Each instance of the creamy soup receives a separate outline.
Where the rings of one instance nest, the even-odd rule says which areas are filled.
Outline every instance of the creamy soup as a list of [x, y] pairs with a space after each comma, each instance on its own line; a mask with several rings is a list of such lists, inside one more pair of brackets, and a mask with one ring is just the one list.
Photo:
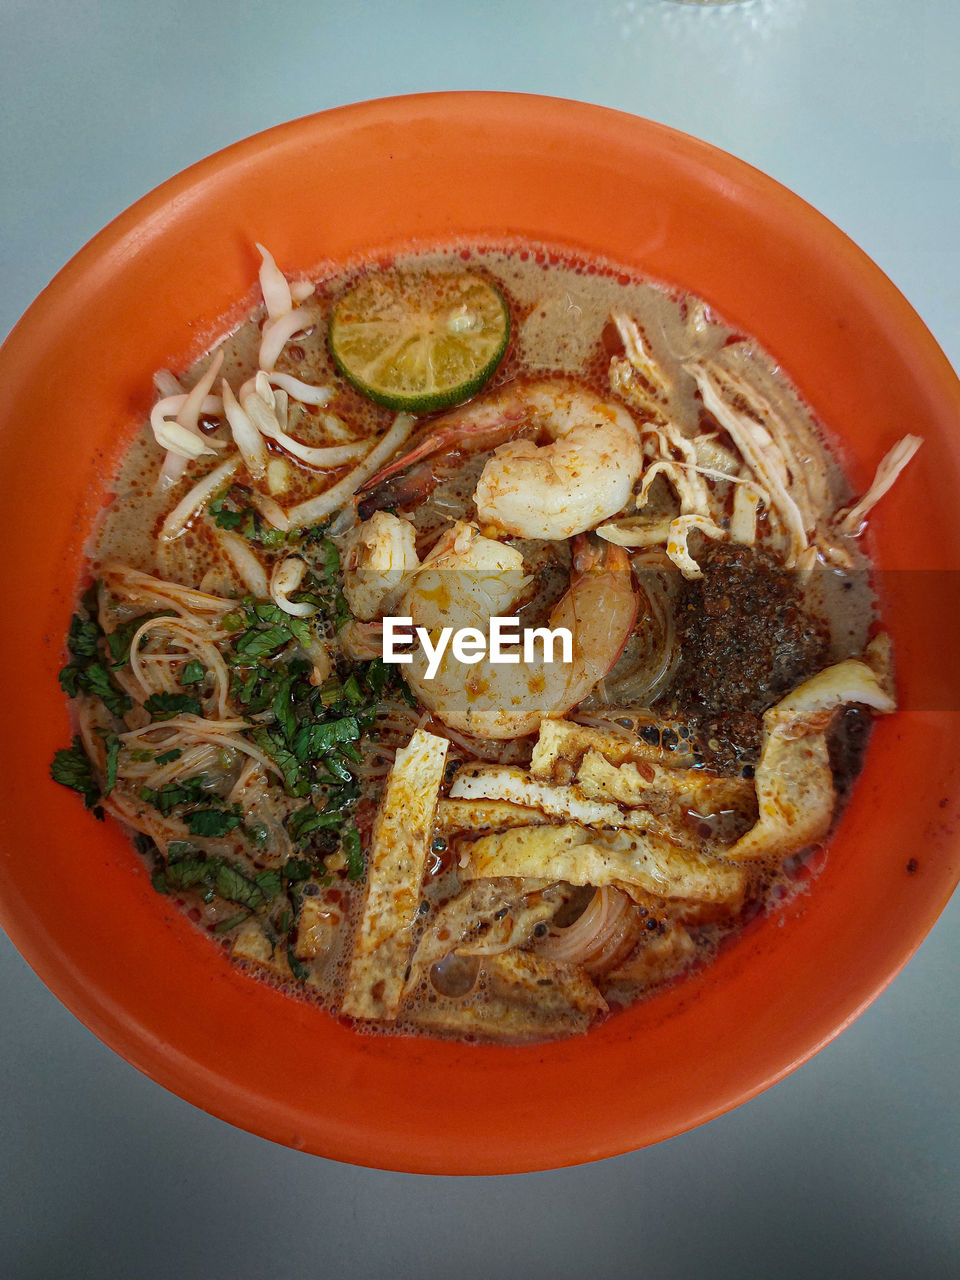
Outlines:
[[[157, 406], [128, 451], [90, 548], [90, 576], [71, 629], [62, 684], [73, 700], [78, 734], [52, 773], [131, 831], [158, 893], [176, 901], [232, 962], [369, 1030], [519, 1042], [574, 1034], [705, 963], [747, 923], [807, 885], [862, 761], [872, 716], [894, 711], [891, 654], [869, 591], [869, 568], [857, 541], [869, 510], [919, 444], [910, 436], [881, 461], [874, 487], [854, 500], [823, 433], [787, 378], [754, 340], [733, 330], [705, 304], [614, 267], [531, 246], [455, 246], [309, 282], [285, 278], [266, 254], [261, 275], [265, 304], [193, 368], [156, 374]], [[381, 280], [440, 280], [450, 309], [430, 320], [448, 346], [481, 327], [467, 283], [493, 284], [509, 318], [509, 345], [487, 382], [462, 405], [412, 414], [373, 401], [330, 354], [330, 320], [345, 293]], [[453, 652], [459, 630], [486, 639], [493, 617], [570, 636], [566, 655], [508, 645], [503, 663]], [[399, 617], [422, 642], [385, 656], [384, 637]]]

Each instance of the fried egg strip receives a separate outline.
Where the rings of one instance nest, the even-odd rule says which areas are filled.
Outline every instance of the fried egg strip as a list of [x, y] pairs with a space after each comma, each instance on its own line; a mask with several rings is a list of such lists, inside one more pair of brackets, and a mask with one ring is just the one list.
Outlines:
[[431, 840], [449, 741], [418, 729], [407, 746], [398, 750], [375, 818], [367, 874], [368, 887], [363, 917], [356, 938], [341, 1011], [356, 1018], [395, 1019], [398, 1009], [410, 952], [412, 927], [420, 901], [423, 871]]

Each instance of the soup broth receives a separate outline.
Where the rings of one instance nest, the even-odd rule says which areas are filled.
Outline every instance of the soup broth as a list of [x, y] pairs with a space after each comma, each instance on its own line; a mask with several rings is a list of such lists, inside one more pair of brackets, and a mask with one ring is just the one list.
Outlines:
[[[130, 446], [90, 550], [90, 579], [70, 635], [63, 687], [75, 700], [78, 737], [53, 772], [131, 830], [158, 892], [174, 899], [229, 957], [257, 976], [352, 1019], [358, 1030], [519, 1042], [573, 1034], [708, 960], [722, 942], [808, 884], [866, 746], [871, 716], [893, 710], [891, 664], [857, 540], [871, 497], [856, 505], [821, 428], [770, 356], [694, 296], [672, 292], [611, 265], [528, 245], [453, 245], [309, 282], [285, 294], [269, 261], [261, 275], [267, 304], [191, 370], [157, 374], [159, 407]], [[341, 374], [327, 342], [335, 306], [358, 282], [375, 273], [436, 278], [475, 276], [496, 286], [509, 307], [510, 345], [488, 384], [461, 407], [410, 416], [374, 403]], [[571, 672], [541, 662], [495, 670], [445, 659], [437, 675], [383, 661], [383, 617], [408, 615], [432, 635], [447, 621], [478, 620], [478, 590], [492, 615], [516, 617], [523, 628], [572, 623]], [[204, 395], [186, 395], [223, 356]], [[271, 334], [283, 331], [275, 359], [263, 355]]]

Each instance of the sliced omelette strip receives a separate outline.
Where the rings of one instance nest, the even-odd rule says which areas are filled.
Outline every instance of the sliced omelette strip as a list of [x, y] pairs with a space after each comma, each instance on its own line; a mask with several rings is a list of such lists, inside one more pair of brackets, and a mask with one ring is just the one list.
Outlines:
[[595, 832], [576, 824], [517, 828], [469, 842], [462, 850], [460, 874], [463, 880], [503, 877], [537, 878], [582, 886], [616, 885], [629, 891], [633, 886], [661, 898], [740, 905], [747, 885], [747, 875], [742, 867], [706, 858], [657, 837], [623, 830], [616, 832]]
[[412, 927], [421, 898], [421, 887], [425, 862], [430, 845], [449, 741], [418, 729], [407, 746], [398, 751], [375, 818], [367, 874], [367, 898], [355, 943], [341, 1011], [355, 1018], [395, 1020], [401, 997], [410, 952]]
[[440, 1034], [477, 1037], [511, 1043], [584, 1033], [597, 1016], [607, 1011], [606, 1001], [591, 980], [574, 967], [561, 965], [529, 952], [511, 951], [483, 958], [482, 965], [483, 985], [474, 998], [467, 1000], [436, 995], [431, 1000], [418, 1003], [408, 1015], [413, 1025]]
[[[533, 809], [548, 818], [574, 822], [593, 827], [624, 827], [644, 833], [653, 832], [668, 839], [684, 840], [693, 838], [667, 816], [661, 816], [642, 808], [624, 809], [618, 804], [605, 799], [588, 798], [574, 785], [555, 785], [542, 781], [519, 767], [481, 762], [470, 762], [461, 767], [454, 779], [450, 794], [452, 800], [489, 801], [506, 802], [515, 808]], [[709, 848], [709, 842], [702, 841], [703, 848]]]

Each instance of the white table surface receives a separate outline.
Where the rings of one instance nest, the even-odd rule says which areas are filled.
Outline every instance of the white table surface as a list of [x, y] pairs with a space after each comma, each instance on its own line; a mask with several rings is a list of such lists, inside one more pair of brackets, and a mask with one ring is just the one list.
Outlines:
[[[0, 940], [0, 1277], [381, 1277], [738, 1277], [943, 1277], [960, 1275], [958, 955], [960, 907], [955, 899], [903, 975], [839, 1040], [778, 1086], [712, 1124], [648, 1150], [570, 1170], [495, 1179], [426, 1178], [352, 1168], [287, 1150], [227, 1126], [165, 1092], [98, 1043], [44, 988], [5, 939]], [[753, 0], [707, 10], [662, 0], [406, 0], [252, 2], [97, 0], [5, 0], [0, 9], [0, 219], [3, 260], [0, 330], [3, 335], [62, 264], [109, 219], [157, 183], [217, 148], [283, 120], [367, 97], [436, 89], [520, 90], [577, 98], [651, 117], [711, 141], [760, 167], [812, 202], [861, 244], [911, 300], [956, 367], [960, 361], [960, 7], [955, 0]]]

